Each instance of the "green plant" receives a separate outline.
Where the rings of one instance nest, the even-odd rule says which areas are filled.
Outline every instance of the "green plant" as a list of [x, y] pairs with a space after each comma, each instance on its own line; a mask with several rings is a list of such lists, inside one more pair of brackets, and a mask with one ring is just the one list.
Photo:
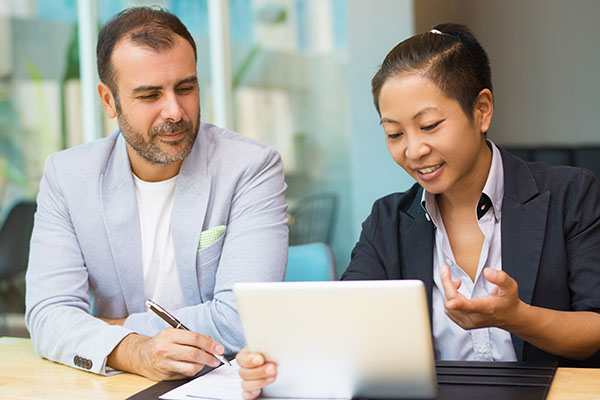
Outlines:
[[[264, 7], [257, 12], [256, 17], [257, 23], [261, 23], [269, 26], [273, 26], [287, 22], [288, 14], [284, 8], [273, 4], [271, 4]], [[243, 80], [252, 64], [253, 64], [261, 52], [263, 50], [259, 39], [252, 47], [244, 59], [240, 64], [232, 79], [232, 91], [234, 91], [242, 85]]]

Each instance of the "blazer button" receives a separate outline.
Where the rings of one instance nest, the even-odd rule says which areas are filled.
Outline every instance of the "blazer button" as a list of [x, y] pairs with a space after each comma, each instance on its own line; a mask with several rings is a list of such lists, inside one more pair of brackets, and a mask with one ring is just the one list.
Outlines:
[[91, 369], [93, 364], [91, 360], [87, 359], [86, 358], [84, 368], [88, 369], [89, 370]]
[[80, 362], [81, 360], [79, 356], [75, 356], [73, 360], [73, 361], [76, 366], [80, 366]]

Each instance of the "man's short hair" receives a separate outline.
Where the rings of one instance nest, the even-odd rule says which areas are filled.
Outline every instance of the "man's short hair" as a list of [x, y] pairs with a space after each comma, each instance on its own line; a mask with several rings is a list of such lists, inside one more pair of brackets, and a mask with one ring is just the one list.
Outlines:
[[197, 52], [194, 40], [184, 24], [176, 16], [165, 9], [158, 7], [134, 7], [123, 10], [113, 17], [99, 32], [97, 46], [97, 66], [100, 80], [106, 84], [115, 96], [117, 96], [115, 72], [111, 62], [111, 57], [115, 47], [119, 40], [125, 37], [135, 44], [153, 49], [158, 52], [164, 50], [173, 48], [176, 35], [180, 36], [190, 43], [193, 49], [195, 58], [197, 61]]

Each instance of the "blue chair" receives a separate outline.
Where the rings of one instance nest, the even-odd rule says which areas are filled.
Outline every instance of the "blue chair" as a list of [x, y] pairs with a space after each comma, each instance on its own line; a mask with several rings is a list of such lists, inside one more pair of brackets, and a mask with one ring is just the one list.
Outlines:
[[337, 279], [336, 264], [335, 259], [331, 250], [325, 243], [310, 243], [308, 244], [298, 245], [289, 247], [287, 271], [286, 270], [285, 281], [325, 281]]

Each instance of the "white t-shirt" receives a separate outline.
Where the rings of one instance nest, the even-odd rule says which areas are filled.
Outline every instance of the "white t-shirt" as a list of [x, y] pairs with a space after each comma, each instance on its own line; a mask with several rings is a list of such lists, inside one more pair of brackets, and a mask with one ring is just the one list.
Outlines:
[[177, 176], [164, 181], [156, 182], [145, 182], [133, 174], [134, 179], [141, 231], [142, 258], [144, 293], [145, 299], [152, 299], [169, 311], [178, 309], [184, 306], [176, 262], [171, 229], [171, 216]]

